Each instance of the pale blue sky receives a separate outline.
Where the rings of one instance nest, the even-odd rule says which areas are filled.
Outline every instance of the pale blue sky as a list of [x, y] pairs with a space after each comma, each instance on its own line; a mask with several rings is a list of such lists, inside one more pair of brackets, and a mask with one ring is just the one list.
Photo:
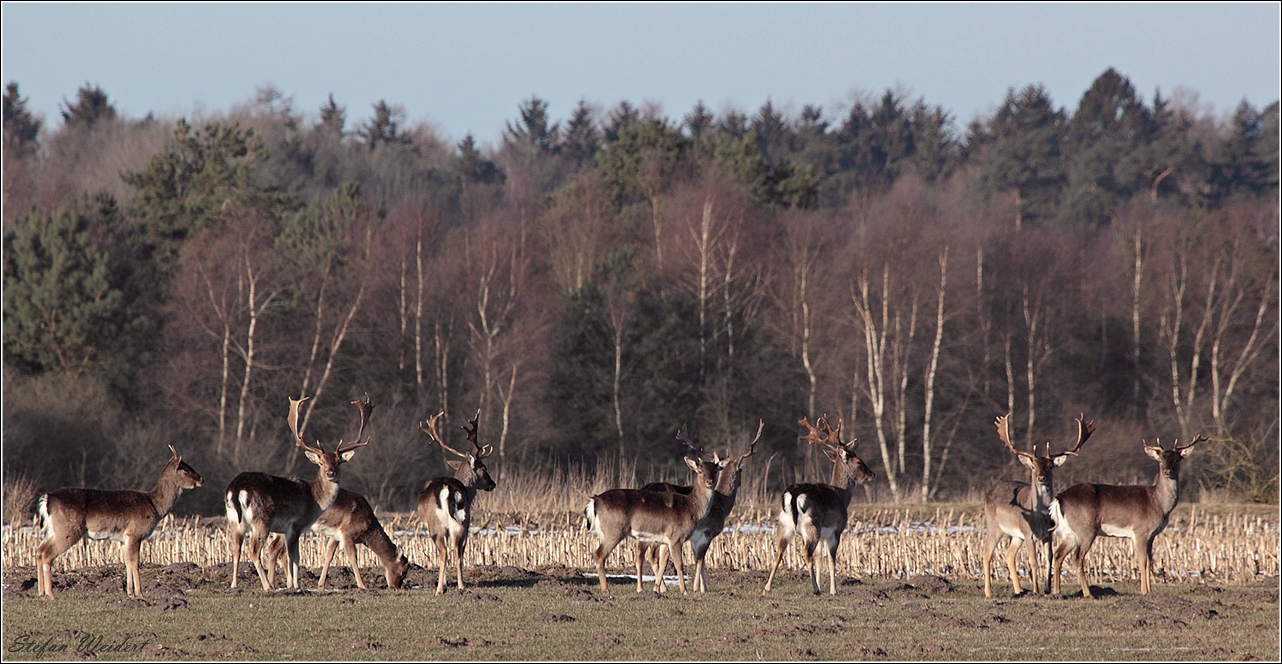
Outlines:
[[368, 119], [378, 99], [404, 106], [409, 122], [427, 121], [455, 142], [471, 131], [483, 144], [497, 142], [505, 122], [517, 118], [517, 104], [535, 94], [549, 102], [553, 119], [565, 119], [581, 98], [608, 109], [622, 100], [659, 103], [665, 116], [678, 120], [700, 100], [718, 113], [729, 105], [751, 114], [768, 99], [794, 114], [805, 104], [820, 104], [832, 121], [857, 93], [876, 95], [893, 86], [949, 111], [960, 128], [977, 115], [991, 113], [1009, 88], [1043, 83], [1057, 105], [1072, 111], [1091, 82], [1110, 65], [1128, 77], [1147, 101], [1158, 89], [1168, 98], [1178, 86], [1192, 91], [1223, 116], [1245, 98], [1259, 109], [1279, 98], [1281, 52], [1279, 4], [580, 4], [48, 4], [4, 2], [2, 80], [15, 81], [49, 128], [60, 123], [59, 104], [87, 82], [101, 86], [125, 116], [211, 114], [251, 100], [259, 86], [272, 83], [313, 119], [330, 93], [347, 109], [349, 128]]

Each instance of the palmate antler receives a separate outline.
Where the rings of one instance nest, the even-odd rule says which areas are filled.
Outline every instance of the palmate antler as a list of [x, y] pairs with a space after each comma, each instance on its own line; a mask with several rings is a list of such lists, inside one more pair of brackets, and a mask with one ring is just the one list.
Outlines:
[[[996, 418], [996, 426], [999, 438], [1010, 452], [1017, 455], [1037, 459], [1035, 447], [1032, 453], [1019, 450], [1013, 447], [1010, 441], [1009, 430], [1009, 421], [1010, 413]], [[1093, 421], [1084, 421], [1084, 414], [1076, 419], [1078, 426], [1078, 439], [1072, 449], [1053, 456], [1075, 456], [1094, 431]], [[1050, 442], [1046, 441], [1044, 458], [1052, 458], [1050, 451]]]
[[843, 426], [843, 421], [839, 419], [838, 427], [834, 430], [831, 426], [825, 414], [816, 419], [815, 426], [810, 425], [807, 417], [797, 421], [809, 431], [808, 435], [798, 438], [812, 444], [816, 444], [835, 449], [844, 449], [852, 452], [858, 444], [858, 438], [848, 442], [841, 441], [841, 430]]
[[361, 421], [357, 436], [353, 443], [345, 447], [340, 439], [338, 448], [336, 454], [341, 454], [369, 444], [370, 439], [366, 438], [364, 442], [360, 442], [363, 435], [368, 418], [371, 414], [374, 407], [367, 392], [363, 401], [358, 399], [351, 402], [352, 404], [357, 406], [360, 411], [361, 417]]
[[306, 444], [298, 428], [298, 415], [300, 406], [311, 397], [301, 396], [299, 399], [289, 398], [290, 402], [290, 410], [287, 420], [292, 432], [297, 446], [309, 452], [319, 455], [323, 455], [324, 451], [319, 447], [319, 440], [317, 447], [312, 447]]
[[462, 458], [473, 456], [477, 459], [482, 459], [490, 456], [493, 451], [492, 446], [487, 445], [483, 447], [477, 443], [477, 427], [480, 411], [478, 410], [477, 414], [469, 421], [468, 425], [461, 427], [466, 434], [468, 439], [473, 445], [476, 451], [475, 455], [459, 451], [447, 445], [437, 431], [437, 421], [444, 416], [444, 412], [439, 413], [425, 422], [420, 423], [419, 428], [446, 451]]

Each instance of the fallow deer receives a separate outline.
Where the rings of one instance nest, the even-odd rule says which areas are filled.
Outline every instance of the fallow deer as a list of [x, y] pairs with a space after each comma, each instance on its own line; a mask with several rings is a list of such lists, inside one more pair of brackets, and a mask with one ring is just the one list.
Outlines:
[[1152, 485], [1124, 485], [1078, 484], [1058, 494], [1049, 511], [1054, 523], [1054, 556], [1052, 570], [1052, 593], [1058, 595], [1061, 591], [1061, 572], [1063, 559], [1071, 554], [1084, 597], [1092, 597], [1084, 571], [1084, 560], [1097, 536], [1128, 538], [1132, 540], [1141, 575], [1140, 592], [1145, 595], [1150, 591], [1152, 548], [1154, 540], [1166, 527], [1169, 516], [1179, 500], [1179, 475], [1181, 462], [1191, 453], [1193, 446], [1209, 439], [1199, 435], [1189, 445], [1179, 446], [1177, 440], [1171, 450], [1162, 449], [1159, 438], [1157, 447], [1144, 444], [1145, 453], [1160, 464], [1158, 473]]
[[1066, 462], [1070, 456], [1075, 456], [1094, 430], [1093, 421], [1085, 422], [1079, 416], [1077, 442], [1071, 450], [1051, 456], [1048, 441], [1043, 456], [1036, 456], [1036, 447], [1032, 453], [1015, 449], [1009, 439], [1009, 414], [995, 419], [998, 436], [1005, 446], [1030, 472], [1030, 483], [1006, 480], [997, 483], [985, 496], [985, 545], [983, 557], [984, 597], [991, 597], [992, 556], [1000, 538], [1005, 534], [1011, 538], [1006, 554], [1006, 561], [1015, 595], [1022, 593], [1016, 566], [1016, 560], [1020, 546], [1025, 544], [1030, 561], [1032, 586], [1035, 592], [1049, 591], [1049, 579], [1042, 585], [1035, 547], [1037, 542], [1047, 543], [1047, 572], [1050, 573], [1050, 538], [1053, 525], [1048, 511], [1053, 498], [1053, 469]]
[[800, 439], [823, 447], [825, 453], [834, 463], [830, 484], [793, 484], [786, 489], [782, 497], [782, 507], [779, 517], [780, 526], [775, 537], [775, 560], [762, 595], [770, 593], [773, 578], [794, 534], [801, 534], [805, 558], [809, 567], [812, 592], [817, 595], [821, 593], [817, 575], [815, 550], [820, 540], [826, 544], [830, 566], [830, 593], [835, 595], [835, 559], [841, 536], [848, 522], [848, 508], [856, 485], [874, 479], [875, 475], [855, 453], [858, 439], [845, 443], [840, 440], [841, 421], [835, 431], [831, 429], [825, 416], [821, 416], [812, 427], [806, 417], [798, 422], [810, 432]]
[[[389, 589], [399, 589], [409, 568], [409, 563], [386, 533], [366, 498], [360, 494], [340, 488], [334, 502], [314, 523], [312, 529], [328, 538], [317, 589], [324, 590], [327, 578], [327, 573], [337, 549], [341, 543], [348, 559], [358, 587], [366, 589], [358, 562], [356, 545], [361, 543], [373, 551], [383, 565]], [[287, 563], [285, 540], [278, 534], [274, 534], [269, 545], [268, 560], [273, 561], [269, 567], [268, 582], [274, 585], [275, 564], [277, 560]]]
[[[605, 573], [605, 559], [625, 537], [631, 536], [641, 541], [664, 545], [657, 568], [661, 572], [666, 566], [666, 560], [670, 554], [677, 572], [679, 588], [683, 595], [688, 595], [684, 579], [681, 546], [690, 536], [699, 521], [707, 516], [714, 501], [716, 482], [725, 462], [708, 462], [684, 457], [686, 465], [696, 473], [694, 488], [689, 495], [672, 492], [658, 492], [633, 489], [611, 489], [590, 498], [585, 507], [585, 516], [591, 533], [596, 534], [600, 540], [595, 556], [601, 590], [606, 596], [610, 596]], [[641, 589], [642, 555], [639, 551], [637, 558], [638, 593]]]
[[[713, 462], [722, 466], [715, 489], [714, 499], [707, 515], [698, 521], [688, 540], [691, 546], [695, 567], [693, 582], [695, 591], [706, 592], [705, 558], [712, 541], [723, 532], [726, 520], [733, 509], [741, 482], [741, 475], [744, 461], [755, 453], [755, 448], [764, 427], [764, 421], [759, 421], [759, 428], [746, 453], [724, 462], [715, 455]], [[639, 545], [638, 555], [649, 560], [656, 576], [655, 591], [663, 591], [663, 573], [667, 570], [658, 567], [661, 545], [641, 541]], [[642, 487], [643, 491], [671, 492], [689, 495], [694, 487], [675, 485], [663, 482], [653, 482]], [[689, 438], [687, 428], [683, 425], [676, 437], [697, 454], [702, 452]]]
[[305, 451], [306, 459], [319, 467], [315, 479], [308, 481], [293, 477], [279, 477], [260, 472], [243, 472], [233, 479], [225, 492], [225, 509], [230, 532], [233, 560], [230, 586], [236, 589], [242, 543], [245, 535], [250, 534], [250, 553], [264, 590], [270, 591], [274, 581], [269, 581], [262, 565], [261, 554], [270, 532], [283, 534], [289, 560], [286, 570], [287, 587], [299, 589], [299, 539], [334, 502], [338, 493], [342, 464], [350, 460], [358, 448], [368, 445], [370, 440], [360, 441], [373, 406], [367, 393], [364, 400], [353, 401], [360, 411], [361, 423], [355, 442], [346, 446], [340, 441], [335, 452], [325, 452], [318, 442], [316, 447], [307, 446], [298, 430], [298, 412], [300, 405], [310, 398], [290, 399], [288, 422], [296, 444]]
[[458, 590], [464, 590], [462, 574], [463, 557], [470, 527], [472, 507], [478, 490], [491, 491], [497, 486], [482, 461], [493, 453], [492, 445], [480, 446], [476, 439], [480, 411], [464, 429], [475, 450], [475, 454], [462, 452], [448, 446], [437, 431], [437, 423], [444, 413], [440, 413], [420, 425], [420, 429], [445, 450], [461, 458], [447, 462], [456, 471], [454, 477], [441, 477], [430, 480], [418, 497], [417, 509], [420, 518], [426, 525], [439, 556], [440, 566], [436, 594], [442, 594], [445, 589], [448, 552], [452, 551], [454, 555]]
[[39, 500], [38, 509], [45, 537], [37, 549], [38, 595], [52, 599], [52, 561], [83, 538], [116, 541], [122, 545], [126, 574], [126, 592], [129, 597], [141, 598], [139, 563], [141, 542], [151, 536], [159, 520], [167, 514], [183, 490], [199, 487], [204, 483], [202, 477], [184, 461], [171, 444], [172, 456], [162, 471], [155, 487], [149, 492], [126, 490], [102, 490], [79, 488], [66, 488], [43, 495]]

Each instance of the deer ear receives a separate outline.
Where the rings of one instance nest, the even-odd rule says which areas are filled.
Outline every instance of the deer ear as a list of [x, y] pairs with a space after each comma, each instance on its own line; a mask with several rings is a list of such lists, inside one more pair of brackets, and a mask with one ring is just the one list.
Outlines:
[[168, 446], [171, 451], [173, 455], [173, 458], [178, 459], [176, 458], [181, 458], [175, 447], [172, 445], [168, 445]]
[[451, 460], [446, 463], [452, 468], [457, 471], [461, 467], [463, 463], [461, 460]]
[[323, 465], [320, 456], [315, 453], [311, 451], [305, 451], [305, 454], [309, 461], [316, 465]]
[[834, 449], [825, 447], [824, 452], [829, 458], [835, 462], [841, 462], [844, 455], [841, 451]]
[[698, 462], [688, 457], [684, 457], [685, 462], [690, 469], [697, 472], [700, 466]]
[[1193, 447], [1191, 445], [1179, 450], [1178, 451], [1181, 458], [1185, 458], [1193, 451]]
[[355, 449], [344, 452], [341, 456], [341, 460], [344, 462], [350, 461], [350, 460], [354, 455]]
[[1054, 465], [1057, 466], [1063, 465], [1068, 459], [1069, 455], [1065, 454], [1061, 454], [1053, 457], [1052, 458]]
[[1149, 457], [1156, 461], [1161, 461], [1161, 449], [1145, 446], [1144, 450]]
[[1035, 469], [1036, 468], [1034, 459], [1023, 455], [1020, 455], [1017, 457], [1021, 464], [1031, 469]]

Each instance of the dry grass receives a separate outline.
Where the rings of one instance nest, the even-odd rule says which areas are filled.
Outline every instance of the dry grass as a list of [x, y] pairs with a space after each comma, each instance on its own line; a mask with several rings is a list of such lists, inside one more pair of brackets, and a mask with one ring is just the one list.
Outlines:
[[[907, 578], [924, 573], [956, 579], [978, 579], [982, 568], [983, 527], [978, 505], [938, 506], [894, 506], [858, 505], [838, 553], [838, 574], [844, 578]], [[1166, 531], [1155, 541], [1154, 569], [1169, 582], [1203, 582], [1248, 583], [1264, 577], [1277, 577], [1282, 568], [1279, 552], [1278, 513], [1267, 508], [1183, 505], [1176, 510]], [[531, 569], [548, 565], [590, 570], [597, 540], [583, 529], [580, 510], [525, 510], [478, 512], [466, 552], [468, 566], [493, 565]], [[184, 561], [207, 566], [231, 561], [230, 544], [220, 520], [169, 517], [158, 527], [156, 536], [142, 548], [142, 562], [163, 565]], [[749, 506], [736, 508], [724, 534], [715, 540], [706, 557], [712, 570], [768, 570], [772, 560], [774, 510]], [[1138, 570], [1129, 541], [1107, 538], [1099, 539], [1087, 559], [1092, 581], [1138, 580]], [[413, 513], [382, 516], [385, 528], [412, 562], [434, 570], [439, 564], [429, 539]], [[121, 562], [117, 545], [107, 542], [81, 542], [58, 559], [54, 566], [63, 571]], [[5, 567], [33, 565], [39, 534], [34, 527], [6, 528], [2, 542]], [[631, 570], [636, 548], [622, 545], [611, 554], [606, 566], [619, 570]], [[302, 549], [303, 565], [319, 568], [321, 547], [315, 535], [309, 535]], [[788, 569], [802, 569], [802, 557], [794, 545], [784, 559]], [[358, 548], [361, 567], [379, 564], [367, 548]], [[335, 564], [347, 565], [341, 554]], [[1065, 578], [1071, 589], [1075, 578]]]

